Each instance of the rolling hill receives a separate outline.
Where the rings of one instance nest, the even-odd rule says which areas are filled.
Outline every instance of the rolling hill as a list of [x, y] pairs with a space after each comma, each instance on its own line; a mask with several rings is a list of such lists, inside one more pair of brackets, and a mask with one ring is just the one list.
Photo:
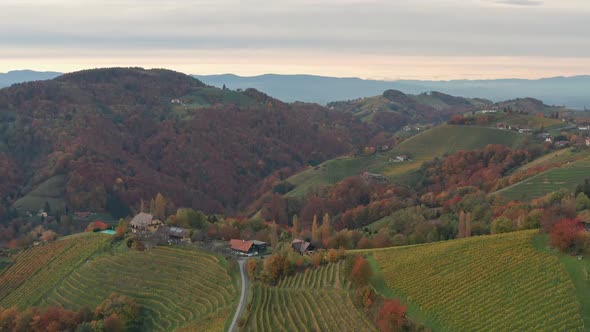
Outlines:
[[[288, 195], [303, 195], [308, 191], [314, 188], [335, 183], [347, 177], [358, 175], [364, 171], [383, 174], [391, 179], [407, 174], [418, 169], [424, 162], [440, 156], [461, 150], [468, 150], [482, 148], [489, 144], [500, 144], [508, 146], [517, 146], [525, 136], [516, 133], [498, 130], [491, 128], [460, 126], [442, 125], [423, 132], [404, 141], [389, 151], [368, 156], [340, 157], [323, 163], [316, 167], [310, 168], [287, 179], [287, 181], [296, 186]], [[401, 162], [391, 162], [390, 158], [403, 154], [409, 155], [412, 160]]]
[[198, 250], [164, 247], [160, 247], [143, 252], [121, 248], [113, 251], [110, 245], [111, 236], [103, 234], [85, 233], [72, 236], [25, 251], [17, 256], [14, 263], [0, 274], [0, 306], [9, 307], [14, 305], [20, 308], [36, 305], [59, 305], [76, 311], [84, 306], [94, 308], [114, 292], [135, 298], [144, 310], [142, 319], [146, 329], [157, 331], [167, 331], [198, 325], [204, 329], [210, 324], [218, 327], [218, 331], [222, 331], [226, 320], [234, 309], [239, 296], [236, 273], [229, 273], [227, 262], [223, 259]]
[[485, 330], [508, 331], [553, 331], [557, 330], [580, 331], [586, 326], [581, 314], [589, 309], [581, 307], [578, 297], [589, 296], [586, 288], [577, 290], [566, 269], [555, 254], [536, 247], [536, 230], [476, 237], [422, 245], [363, 251], [373, 256], [387, 285], [395, 296], [400, 297], [410, 305], [410, 315], [421, 318], [429, 327], [439, 331], [480, 331]]
[[413, 94], [418, 94], [429, 91], [438, 91], [448, 94], [473, 98], [478, 97], [498, 101], [528, 96], [542, 100], [550, 105], [565, 105], [572, 108], [581, 109], [590, 104], [587, 92], [590, 88], [590, 76], [558, 77], [534, 80], [518, 79], [429, 81], [409, 80], [387, 81], [353, 78], [341, 78], [306, 75], [281, 75], [271, 74], [248, 77], [226, 74], [224, 75], [194, 75], [200, 80], [208, 84], [220, 87], [224, 85], [232, 89], [252, 87], [286, 101], [295, 101], [316, 102], [324, 104], [338, 100], [347, 100], [377, 95], [388, 89], [394, 89]]
[[280, 330], [297, 331], [376, 331], [375, 326], [366, 318], [364, 313], [357, 309], [352, 302], [349, 283], [344, 279], [343, 267], [344, 262], [327, 264], [317, 269], [309, 269], [304, 273], [298, 273], [282, 280], [278, 286], [272, 287], [257, 283], [252, 288], [254, 297], [245, 327], [245, 331], [276, 331]]
[[108, 211], [116, 218], [124, 216], [142, 199], [149, 200], [160, 192], [177, 206], [191, 206], [207, 212], [223, 212], [234, 211], [254, 200], [260, 187], [279, 174], [290, 174], [313, 161], [323, 161], [348, 152], [374, 135], [373, 130], [351, 115], [329, 110], [318, 105], [304, 104], [289, 105], [254, 90], [240, 92], [214, 88], [186, 75], [166, 70], [146, 70], [139, 68], [111, 68], [83, 71], [63, 75], [51, 80], [16, 84], [0, 91], [0, 215], [11, 206], [21, 210], [38, 211], [46, 201], [54, 211], [67, 205], [71, 211]]
[[[561, 166], [555, 167], [503, 189], [494, 193], [510, 200], [515, 200], [528, 201], [535, 198], [541, 197], [549, 193], [563, 189], [567, 189], [574, 190], [577, 184], [582, 184], [584, 180], [590, 178], [590, 157], [586, 151], [582, 154], [587, 156], [578, 160], [564, 162], [566, 163]], [[555, 158], [547, 158], [546, 161], [557, 160], [558, 156], [553, 155]], [[565, 155], [569, 155], [566, 151], [561, 153]]]

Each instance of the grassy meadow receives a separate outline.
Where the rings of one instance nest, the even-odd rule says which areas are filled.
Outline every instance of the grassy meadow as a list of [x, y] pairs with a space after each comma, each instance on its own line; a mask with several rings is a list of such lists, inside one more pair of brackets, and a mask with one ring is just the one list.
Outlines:
[[[489, 144], [500, 144], [512, 147], [518, 145], [525, 136], [513, 132], [503, 131], [491, 128], [443, 125], [425, 131], [404, 141], [389, 151], [368, 156], [341, 157], [327, 161], [316, 167], [310, 168], [291, 177], [287, 181], [297, 186], [288, 195], [294, 196], [303, 195], [310, 190], [319, 187], [336, 183], [347, 177], [358, 175], [364, 171], [383, 174], [392, 179], [407, 176], [420, 167], [423, 163], [436, 157], [462, 150], [467, 150], [483, 148]], [[402, 154], [406, 154], [412, 157], [410, 161], [396, 163], [388, 160]]]

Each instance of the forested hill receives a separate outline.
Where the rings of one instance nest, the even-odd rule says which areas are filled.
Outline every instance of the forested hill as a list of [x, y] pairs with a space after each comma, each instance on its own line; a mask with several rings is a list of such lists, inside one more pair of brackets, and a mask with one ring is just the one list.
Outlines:
[[[146, 70], [138, 68], [115, 68], [83, 71], [64, 75], [52, 80], [17, 84], [0, 91], [0, 212], [7, 212], [16, 201], [50, 180], [54, 189], [49, 200], [55, 209], [67, 206], [73, 210], [108, 210], [116, 216], [129, 208], [137, 207], [141, 199], [148, 200], [160, 192], [179, 206], [191, 206], [209, 212], [234, 211], [253, 200], [259, 192], [267, 191], [275, 180], [286, 177], [307, 164], [321, 161], [351, 151], [354, 146], [364, 144], [374, 134], [370, 128], [352, 115], [327, 109], [313, 104], [286, 104], [253, 90], [238, 92], [211, 87], [189, 76], [166, 70]], [[24, 207], [31, 210], [42, 207], [31, 206], [29, 199]]]

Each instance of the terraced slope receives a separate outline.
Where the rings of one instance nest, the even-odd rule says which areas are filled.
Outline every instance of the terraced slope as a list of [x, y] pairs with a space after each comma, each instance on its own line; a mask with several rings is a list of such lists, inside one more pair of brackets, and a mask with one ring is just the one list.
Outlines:
[[[482, 148], [489, 144], [500, 144], [508, 146], [517, 146], [525, 136], [512, 132], [499, 130], [491, 128], [443, 125], [431, 129], [408, 139], [389, 151], [369, 156], [345, 157], [337, 158], [326, 162], [317, 167], [308, 169], [291, 177], [287, 180], [297, 187], [287, 195], [295, 196], [304, 194], [309, 190], [321, 186], [335, 183], [347, 177], [357, 175], [365, 171], [380, 173], [392, 178], [417, 170], [424, 162], [445, 154], [463, 150], [469, 150]], [[413, 157], [411, 161], [396, 163], [388, 160], [400, 154], [407, 154]]]
[[38, 304], [41, 299], [67, 276], [97, 252], [111, 237], [105, 234], [87, 233], [72, 236], [44, 245], [37, 246], [18, 255], [14, 264], [0, 274], [0, 307], [10, 307], [15, 306], [22, 308]]
[[509, 200], [517, 200], [526, 201], [543, 196], [549, 193], [562, 189], [574, 189], [576, 185], [583, 183], [585, 179], [590, 178], [590, 157], [572, 162], [561, 167], [552, 169], [532, 177], [506, 188], [502, 189], [495, 193]]
[[441, 330], [452, 331], [580, 331], [584, 330], [580, 304], [577, 299], [575, 287], [564, 267], [553, 254], [536, 250], [532, 242], [537, 230], [477, 237], [423, 245], [367, 251], [372, 252], [381, 269], [385, 281], [395, 294], [418, 308], [432, 326], [439, 326]]
[[145, 309], [145, 321], [148, 329], [158, 331], [171, 331], [187, 325], [197, 326], [196, 322], [202, 321], [224, 326], [217, 318], [218, 314], [232, 312], [239, 296], [236, 282], [228, 272], [226, 264], [215, 256], [196, 250], [165, 247], [159, 247], [145, 252], [130, 251], [126, 253], [99, 257], [85, 264], [71, 274], [57, 287], [50, 292], [43, 303], [62, 305], [67, 308], [94, 307], [101, 303], [110, 293], [114, 292], [135, 298]]
[[247, 331], [372, 331], [377, 330], [354, 305], [349, 294], [349, 286], [342, 276], [343, 262], [328, 265], [283, 279], [278, 286], [274, 287], [258, 284], [253, 285], [254, 298], [252, 304], [252, 310], [245, 329]]

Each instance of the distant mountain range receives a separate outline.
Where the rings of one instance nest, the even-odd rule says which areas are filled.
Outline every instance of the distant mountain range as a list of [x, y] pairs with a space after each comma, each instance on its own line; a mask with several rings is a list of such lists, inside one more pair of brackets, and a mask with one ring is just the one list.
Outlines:
[[418, 94], [429, 91], [436, 91], [448, 94], [470, 98], [486, 98], [496, 102], [498, 101], [523, 97], [532, 97], [538, 99], [550, 105], [561, 105], [577, 109], [590, 108], [590, 76], [557, 77], [534, 80], [516, 79], [478, 80], [429, 81], [407, 80], [390, 81], [366, 80], [355, 78], [340, 78], [304, 75], [277, 75], [271, 74], [249, 77], [243, 77], [230, 74], [222, 75], [192, 75], [207, 84], [220, 87], [224, 85], [230, 89], [245, 88], [251, 87], [287, 102], [298, 101], [315, 102], [323, 104], [333, 101], [346, 100], [377, 95], [388, 89], [393, 89], [401, 91], [407, 94]]
[[13, 71], [10, 71], [6, 73], [0, 73], [0, 88], [9, 86], [13, 84], [31, 81], [45, 80], [52, 79], [58, 76], [62, 75], [62, 73], [56, 72], [41, 72], [29, 70], [17, 70]]
[[[525, 97], [531, 97], [541, 100], [550, 105], [561, 105], [576, 109], [590, 108], [590, 75], [582, 76], [544, 78], [536, 80], [514, 79], [433, 81], [405, 80], [390, 81], [368, 80], [356, 78], [341, 78], [307, 75], [282, 75], [270, 74], [248, 77], [244, 77], [231, 74], [221, 75], [192, 75], [196, 78], [209, 85], [234, 89], [254, 88], [281, 100], [289, 102], [297, 101], [312, 102], [323, 104], [333, 101], [347, 100], [378, 95], [389, 88], [412, 94], [418, 94], [429, 91], [437, 91], [457, 96], [485, 98], [496, 101]], [[4, 73], [0, 73], [0, 87], [10, 86], [11, 84], [28, 81], [51, 79], [61, 74], [56, 72], [38, 72], [27, 70], [21, 70]]]

